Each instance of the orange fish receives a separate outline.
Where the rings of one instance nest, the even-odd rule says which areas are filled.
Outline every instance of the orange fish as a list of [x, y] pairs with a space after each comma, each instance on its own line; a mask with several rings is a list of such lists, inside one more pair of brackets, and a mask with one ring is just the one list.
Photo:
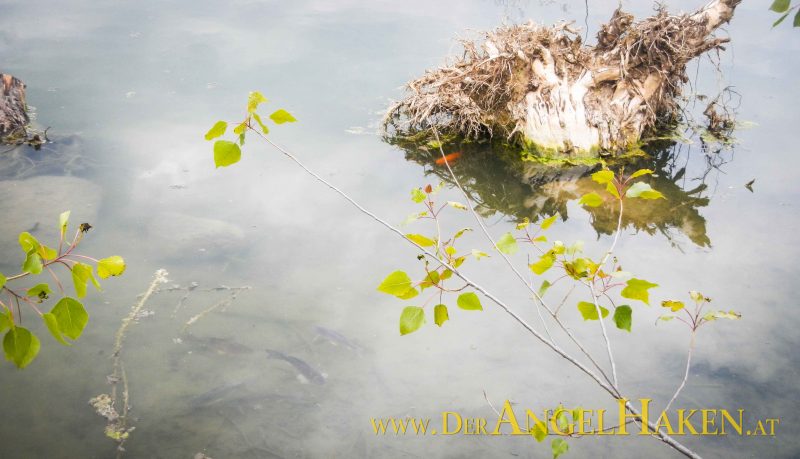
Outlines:
[[436, 160], [435, 163], [437, 165], [444, 165], [447, 163], [451, 164], [457, 159], [461, 157], [462, 153], [460, 152], [454, 152]]

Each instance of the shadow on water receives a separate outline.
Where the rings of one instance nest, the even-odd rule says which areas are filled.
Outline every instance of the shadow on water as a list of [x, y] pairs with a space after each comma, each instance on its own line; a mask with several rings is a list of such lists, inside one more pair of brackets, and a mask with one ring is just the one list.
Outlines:
[[[592, 191], [608, 197], [603, 187], [591, 180], [591, 174], [601, 167], [597, 165], [555, 165], [520, 159], [520, 153], [502, 146], [485, 143], [451, 141], [441, 147], [447, 155], [458, 151], [461, 155], [451, 161], [451, 166], [460, 183], [477, 205], [475, 210], [484, 217], [501, 214], [519, 222], [526, 218], [535, 221], [558, 214], [564, 221], [569, 218], [568, 203]], [[627, 200], [622, 223], [623, 230], [664, 235], [672, 245], [678, 247], [675, 235], [682, 234], [699, 247], [710, 247], [711, 242], [706, 230], [706, 220], [700, 211], [710, 203], [708, 182], [709, 172], [725, 163], [720, 152], [704, 151], [704, 171], [696, 177], [687, 177], [688, 160], [683, 156], [685, 144], [661, 141], [643, 147], [644, 155], [607, 164], [613, 170], [634, 171], [640, 169], [652, 169], [655, 173], [651, 176], [642, 178], [667, 198], [653, 201]], [[387, 139], [405, 152], [406, 159], [425, 166], [425, 176], [433, 176], [453, 186], [454, 182], [442, 160], [440, 151], [427, 145], [406, 143]], [[614, 199], [609, 197], [600, 207], [583, 207], [590, 215], [591, 224], [599, 236], [612, 234], [618, 221], [619, 210]]]

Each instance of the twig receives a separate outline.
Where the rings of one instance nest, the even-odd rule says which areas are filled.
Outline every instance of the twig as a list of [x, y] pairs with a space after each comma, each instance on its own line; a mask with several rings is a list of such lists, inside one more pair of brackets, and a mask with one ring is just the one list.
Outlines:
[[[296, 157], [286, 149], [278, 145], [255, 129], [250, 128], [253, 132], [288, 158], [321, 183], [338, 194], [361, 212], [382, 225], [415, 247], [428, 257], [451, 271], [458, 277], [488, 298], [539, 341], [585, 374], [615, 399], [625, 398], [614, 387], [602, 379], [593, 371], [570, 355], [559, 346], [548, 339], [529, 324], [501, 300], [484, 288], [473, 281], [450, 264], [442, 261], [433, 253], [406, 237], [404, 233], [360, 205], [347, 194], [308, 168]], [[653, 429], [659, 439], [666, 444], [685, 455], [694, 459], [698, 459], [701, 457], [656, 426], [652, 421], [648, 421], [648, 425]], [[630, 402], [626, 402], [626, 408], [635, 416], [641, 417], [640, 413]]]
[[691, 363], [693, 351], [695, 343], [696, 333], [696, 329], [692, 329], [691, 336], [684, 376], [679, 386], [668, 403], [664, 409], [664, 412], [667, 412], [672, 404], [677, 398], [682, 390], [683, 390], [688, 379]]

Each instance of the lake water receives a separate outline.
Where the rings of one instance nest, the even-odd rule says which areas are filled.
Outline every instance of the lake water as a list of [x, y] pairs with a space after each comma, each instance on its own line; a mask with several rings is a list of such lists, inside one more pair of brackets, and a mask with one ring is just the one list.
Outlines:
[[[534, 411], [563, 405], [615, 409], [607, 394], [535, 340], [486, 299], [481, 314], [451, 307], [451, 320], [440, 329], [431, 320], [418, 332], [400, 338], [396, 322], [405, 303], [374, 289], [395, 268], [418, 274], [421, 269], [413, 249], [305, 174], [275, 150], [251, 137], [239, 165], [215, 171], [205, 132], [216, 120], [240, 117], [249, 90], [261, 90], [270, 101], [267, 107], [289, 109], [300, 122], [274, 128], [271, 137], [378, 215], [397, 225], [416, 209], [408, 190], [438, 181], [437, 170], [375, 135], [382, 114], [403, 83], [458, 51], [454, 38], [507, 21], [584, 21], [584, 2], [391, 2], [387, 1], [207, 2], [0, 1], [0, 69], [26, 81], [29, 101], [53, 141], [40, 151], [14, 150], [0, 169], [2, 272], [17, 273], [21, 256], [15, 235], [31, 228], [44, 241], [53, 241], [59, 212], [70, 208], [74, 224], [88, 220], [93, 226], [81, 246], [84, 254], [124, 256], [129, 266], [123, 277], [103, 281], [104, 291], [85, 298], [92, 319], [76, 346], [60, 347], [28, 309], [22, 318], [43, 340], [39, 358], [22, 372], [6, 362], [0, 374], [1, 457], [114, 457], [116, 444], [103, 435], [105, 423], [86, 402], [108, 391], [114, 333], [160, 267], [168, 270], [170, 281], [144, 307], [154, 312], [129, 328], [122, 353], [130, 390], [132, 432], [125, 457], [190, 458], [200, 451], [214, 458], [301, 457], [550, 457], [549, 445], [525, 436], [375, 436], [369, 418], [410, 416], [440, 420], [443, 410], [496, 420], [487, 398], [498, 408], [507, 399]], [[738, 118], [756, 125], [736, 132], [737, 147], [712, 156], [720, 166], [709, 170], [698, 140], [663, 158], [654, 186], [671, 199], [657, 207], [632, 209], [616, 251], [626, 270], [660, 284], [650, 308], [637, 304], [632, 334], [610, 329], [623, 391], [633, 397], [652, 397], [661, 408], [682, 378], [689, 332], [674, 322], [654, 326], [662, 299], [684, 299], [693, 288], [713, 298], [715, 307], [742, 312], [742, 321], [716, 323], [700, 330], [690, 379], [677, 407], [745, 409], [747, 419], [781, 418], [775, 437], [691, 436], [679, 438], [705, 457], [800, 457], [797, 297], [793, 264], [798, 256], [798, 157], [795, 144], [799, 33], [786, 24], [770, 30], [774, 15], [763, 5], [744, 3], [726, 31], [732, 42], [720, 57], [720, 76], [705, 59], [689, 68], [694, 89], [713, 96], [729, 84], [741, 95]], [[586, 180], [536, 181], [476, 150], [455, 168], [483, 205], [490, 232], [496, 237], [512, 229], [517, 218], [560, 210], [562, 217], [549, 231], [552, 239], [585, 241], [587, 254], [598, 258], [609, 245], [608, 215], [589, 213], [576, 203]], [[632, 436], [571, 439], [568, 457], [676, 457], [676, 453], [651, 438]], [[537, 316], [529, 298], [497, 256], [465, 265], [466, 271], [534, 323]], [[568, 306], [567, 321], [602, 358], [603, 344], [599, 332]], [[267, 357], [267, 348], [304, 360], [325, 380], [303, 384], [291, 362]], [[603, 23], [618, 2], [590, 1], [588, 24]], [[467, 214], [452, 211], [443, 224], [450, 229], [476, 225]], [[488, 249], [486, 241], [473, 231], [459, 247]], [[234, 294], [236, 298], [186, 327], [187, 320]], [[640, 17], [651, 12], [648, 2], [622, 2]], [[352, 347], [321, 336], [320, 328], [342, 334]], [[672, 1], [672, 9], [693, 9], [703, 2]], [[455, 189], [445, 188], [441, 199], [464, 200]], [[435, 230], [417, 222], [409, 231], [431, 234]], [[512, 259], [523, 269], [526, 259], [520, 253]], [[754, 178], [753, 193], [743, 186]]]

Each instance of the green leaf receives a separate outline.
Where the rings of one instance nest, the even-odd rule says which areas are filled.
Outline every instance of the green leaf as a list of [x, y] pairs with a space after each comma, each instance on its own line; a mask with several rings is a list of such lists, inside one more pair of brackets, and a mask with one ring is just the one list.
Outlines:
[[454, 208], [461, 210], [468, 210], [467, 206], [461, 203], [453, 201], [448, 201], [447, 204], [448, 205]]
[[670, 308], [672, 312], [676, 312], [684, 308], [685, 307], [684, 303], [679, 301], [665, 300], [666, 301], [662, 301], [661, 306], [666, 308]]
[[[788, 17], [790, 13], [787, 12], [781, 16], [774, 22], [772, 26], [773, 28], [778, 26], [780, 24]], [[800, 13], [800, 12], [798, 13], [799, 15]]]
[[240, 136], [245, 133], [245, 132], [247, 128], [247, 123], [246, 121], [239, 124], [233, 129], [233, 133], [239, 136]]
[[548, 289], [550, 288], [552, 284], [547, 280], [544, 280], [541, 285], [538, 291], [538, 293], [539, 297], [543, 297]]
[[798, 10], [794, 17], [793, 22], [793, 27], [800, 27], [800, 9], [798, 9]]
[[615, 185], [611, 182], [610, 182], [606, 184], [606, 191], [618, 199], [620, 198], [620, 195]]
[[279, 109], [270, 115], [270, 119], [277, 124], [282, 124], [288, 122], [295, 122], [297, 121], [290, 113], [283, 109]]
[[650, 175], [654, 173], [654, 171], [649, 169], [640, 169], [635, 172], [629, 177], [629, 180], [632, 179], [645, 175]]
[[603, 170], [596, 172], [591, 175], [592, 179], [599, 184], [604, 184], [611, 183], [614, 178], [614, 173], [609, 170]]
[[56, 319], [60, 332], [73, 340], [77, 340], [81, 336], [82, 332], [88, 321], [89, 316], [84, 307], [79, 301], [70, 297], [64, 297], [54, 306], [50, 312]]
[[671, 315], [662, 315], [657, 319], [656, 324], [657, 325], [659, 321], [662, 321], [667, 322], [672, 320], [677, 316]]
[[61, 238], [65, 235], [67, 229], [68, 221], [71, 213], [68, 209], [68, 211], [62, 212], [59, 217], [59, 223]]
[[518, 250], [518, 246], [516, 241], [513, 235], [509, 232], [507, 232], [497, 241], [496, 245], [498, 250], [503, 253], [510, 255], [515, 254]]
[[27, 290], [27, 296], [32, 297], [37, 297], [40, 301], [48, 298], [48, 297], [52, 292], [48, 284], [44, 283], [40, 283], [31, 288]]
[[409, 290], [413, 290], [411, 278], [403, 271], [399, 270], [388, 275], [378, 287], [378, 291], [392, 295], [401, 298], [406, 295]]
[[541, 442], [545, 440], [548, 434], [546, 425], [543, 421], [539, 420], [540, 421], [536, 421], [533, 427], [530, 432], [533, 437], [538, 441], [536, 442]]
[[205, 140], [211, 140], [219, 137], [225, 134], [227, 127], [227, 122], [223, 121], [217, 121], [209, 130], [205, 135]]
[[1, 272], [0, 275], [0, 288], [1, 288], [6, 284], [7, 280], [7, 279]]
[[626, 193], [626, 197], [632, 198], [653, 199], [665, 199], [662, 193], [652, 189], [650, 185], [644, 182], [637, 182], [628, 189]]
[[626, 286], [620, 293], [622, 297], [641, 301], [649, 305], [649, 289], [658, 286], [658, 284], [647, 282], [649, 281], [633, 278], [626, 281]]
[[558, 214], [555, 214], [545, 219], [540, 223], [540, 227], [543, 231], [547, 229], [554, 223], [558, 216]]
[[214, 148], [214, 160], [216, 168], [229, 166], [240, 161], [241, 157], [241, 149], [236, 143], [223, 140], [215, 141]]
[[423, 247], [432, 246], [437, 243], [433, 240], [428, 238], [422, 235], [416, 234], [406, 234], [406, 237], [417, 244]]
[[98, 260], [97, 267], [97, 272], [100, 278], [105, 279], [111, 276], [117, 276], [122, 275], [126, 268], [123, 258], [119, 256], [112, 256]]
[[[100, 285], [94, 276], [92, 267], [82, 263], [76, 263], [72, 268], [72, 277], [74, 286], [76, 291], [76, 295], [80, 298], [84, 297], [86, 294], [88, 281], [91, 280], [97, 290], [100, 290]], [[100, 265], [98, 263], [98, 270]]]
[[6, 330], [12, 327], [13, 321], [8, 311], [4, 309], [0, 309], [0, 323], [0, 334]]
[[465, 234], [467, 232], [473, 231], [472, 228], [462, 228], [462, 229], [456, 232], [453, 237], [454, 240], [459, 238]]
[[540, 275], [550, 269], [553, 265], [555, 261], [555, 256], [550, 252], [546, 252], [548, 253], [543, 254], [538, 261], [528, 266], [535, 274]]
[[528, 217], [524, 217], [522, 221], [516, 224], [516, 230], [522, 230], [526, 228], [530, 225], [530, 220]]
[[441, 327], [445, 321], [449, 320], [449, 316], [447, 307], [443, 304], [439, 304], [434, 307], [434, 314], [435, 322], [437, 326]]
[[253, 113], [258, 107], [262, 103], [268, 102], [261, 92], [257, 91], [249, 92], [247, 106], [248, 113]]
[[585, 205], [589, 207], [598, 207], [604, 203], [603, 199], [598, 193], [594, 192], [590, 192], [582, 196], [579, 202], [579, 204]]
[[265, 135], [269, 133], [269, 129], [268, 128], [262, 121], [260, 116], [256, 113], [252, 113], [253, 117], [261, 128], [263, 133]]
[[450, 278], [452, 276], [453, 272], [449, 269], [446, 269], [441, 273], [440, 278], [442, 280], [446, 280]]
[[553, 455], [553, 459], [557, 459], [560, 456], [565, 453], [569, 450], [569, 446], [567, 442], [561, 438], [557, 438], [552, 440], [551, 444], [551, 448]]
[[787, 12], [790, 6], [791, 0], [775, 0], [772, 4], [769, 9], [775, 12], [780, 13]]
[[631, 332], [632, 320], [632, 308], [627, 305], [621, 305], [616, 308], [613, 316], [613, 320], [618, 328], [625, 331]]
[[482, 306], [478, 297], [474, 292], [468, 292], [460, 295], [457, 299], [457, 304], [461, 309], [468, 310], [483, 310]]
[[427, 196], [423, 191], [421, 188], [416, 188], [411, 190], [411, 197], [412, 201], [416, 203], [420, 203], [424, 201], [425, 200]]
[[57, 341], [64, 345], [71, 345], [63, 337], [58, 324], [57, 318], [51, 313], [45, 313], [41, 316], [44, 322], [51, 334]]
[[21, 268], [23, 272], [34, 274], [40, 274], [43, 268], [43, 264], [41, 256], [33, 249], [28, 252]]
[[22, 249], [26, 254], [32, 250], [36, 251], [41, 246], [38, 240], [28, 232], [23, 232], [19, 234], [18, 241]]
[[414, 306], [408, 306], [402, 311], [400, 319], [400, 334], [405, 335], [413, 332], [420, 328], [425, 322], [424, 312], [423, 308]]
[[40, 350], [40, 343], [37, 337], [31, 333], [28, 329], [17, 326], [9, 330], [4, 337], [3, 343], [6, 359], [13, 362], [20, 369], [25, 367], [32, 362]]
[[[594, 303], [584, 302], [579, 302], [578, 308], [582, 316], [585, 321], [590, 320], [598, 320], [597, 308]], [[608, 316], [609, 312], [605, 307], [600, 306], [600, 310], [603, 318]]]

